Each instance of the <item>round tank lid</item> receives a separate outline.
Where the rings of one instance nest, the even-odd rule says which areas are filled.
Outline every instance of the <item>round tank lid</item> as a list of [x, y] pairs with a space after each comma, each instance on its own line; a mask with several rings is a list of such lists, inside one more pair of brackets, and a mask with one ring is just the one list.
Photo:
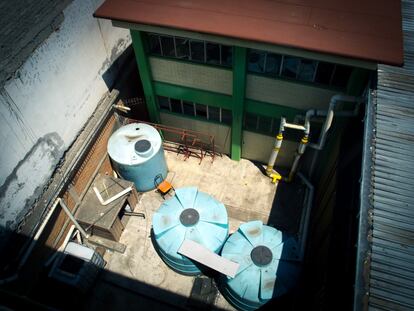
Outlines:
[[120, 128], [113, 133], [108, 141], [108, 153], [112, 160], [119, 164], [128, 165], [138, 165], [145, 162], [158, 152], [162, 143], [161, 138], [157, 130], [153, 127], [144, 123], [133, 123], [128, 125], [127, 125]]
[[154, 214], [152, 220], [154, 236], [156, 241], [160, 248], [170, 256], [180, 260], [184, 258], [178, 251], [184, 239], [192, 240], [211, 250], [215, 251], [221, 248], [225, 241], [228, 235], [228, 218], [225, 206], [211, 196], [205, 193], [200, 191], [195, 187], [188, 187], [176, 189], [175, 196], [165, 201]]
[[180, 222], [185, 226], [192, 226], [198, 223], [199, 219], [199, 214], [197, 210], [193, 208], [188, 208], [181, 212], [180, 217]]
[[257, 246], [252, 250], [250, 255], [253, 262], [256, 266], [262, 267], [267, 265], [272, 262], [273, 256], [273, 255], [271, 251], [268, 247], [262, 245], [258, 245], [260, 246]]
[[294, 287], [299, 274], [299, 266], [297, 262], [297, 244], [295, 239], [287, 236], [280, 231], [272, 227], [263, 225], [262, 221], [253, 221], [242, 224], [237, 231], [230, 236], [223, 247], [222, 256], [240, 264], [237, 275], [233, 278], [227, 278], [227, 284], [242, 301], [248, 303], [260, 303], [266, 300], [283, 295], [289, 290]]
[[152, 146], [150, 141], [146, 139], [141, 139], [136, 142], [134, 147], [137, 154], [141, 156], [147, 156], [152, 153], [151, 152]]

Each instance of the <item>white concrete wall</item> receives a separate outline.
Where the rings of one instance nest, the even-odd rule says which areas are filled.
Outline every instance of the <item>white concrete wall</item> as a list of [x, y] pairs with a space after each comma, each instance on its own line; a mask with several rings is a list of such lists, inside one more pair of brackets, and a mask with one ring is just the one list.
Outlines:
[[104, 94], [108, 89], [102, 77], [111, 64], [131, 42], [128, 30], [112, 27], [110, 22], [93, 18], [92, 14], [103, 0], [75, 0], [63, 11], [64, 20], [59, 29], [48, 37], [31, 55], [13, 78], [0, 88], [0, 181], [0, 228], [14, 228], [34, 202], [47, 182], [66, 149], [70, 146]]

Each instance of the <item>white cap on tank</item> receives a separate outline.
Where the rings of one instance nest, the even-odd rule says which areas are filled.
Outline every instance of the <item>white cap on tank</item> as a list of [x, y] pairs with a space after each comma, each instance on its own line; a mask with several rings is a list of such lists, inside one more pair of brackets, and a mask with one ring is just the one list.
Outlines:
[[120, 164], [127, 165], [138, 165], [145, 162], [158, 152], [162, 143], [161, 136], [155, 128], [145, 123], [133, 123], [122, 127], [115, 131], [111, 136], [108, 142], [107, 150], [109, 155], [112, 160]]

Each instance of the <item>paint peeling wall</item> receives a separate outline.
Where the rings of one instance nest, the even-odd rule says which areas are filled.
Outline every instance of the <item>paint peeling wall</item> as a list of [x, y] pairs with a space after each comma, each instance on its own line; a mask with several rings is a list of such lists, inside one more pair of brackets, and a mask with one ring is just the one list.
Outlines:
[[72, 143], [83, 126], [95, 109], [100, 99], [108, 89], [107, 83], [112, 77], [106, 77], [105, 82], [102, 77], [111, 65], [130, 43], [130, 36], [127, 30], [112, 27], [111, 22], [95, 19], [92, 15], [94, 11], [103, 1], [99, 0], [75, 0], [64, 9], [63, 14], [64, 19], [58, 30], [54, 32], [41, 44], [35, 50], [10, 80], [0, 87], [0, 228], [14, 229], [42, 191], [65, 151]]

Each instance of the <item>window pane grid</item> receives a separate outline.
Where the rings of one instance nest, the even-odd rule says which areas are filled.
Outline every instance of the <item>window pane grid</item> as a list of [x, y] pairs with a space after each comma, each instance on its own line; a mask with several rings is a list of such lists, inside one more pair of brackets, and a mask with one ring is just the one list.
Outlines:
[[283, 78], [297, 80], [307, 82], [338, 88], [345, 88], [351, 75], [352, 67], [340, 65], [287, 55], [281, 55], [270, 52], [252, 49], [249, 49], [247, 61], [248, 61], [247, 68], [249, 72], [254, 73], [262, 74], [276, 78]]
[[196, 103], [184, 100], [180, 100], [166, 97], [162, 96], [158, 96], [158, 106], [160, 110], [172, 112], [172, 113], [185, 115], [214, 122], [226, 124], [231, 125], [231, 111], [223, 108], [201, 104]]
[[266, 135], [276, 135], [279, 129], [279, 118], [265, 116], [249, 113], [245, 113], [243, 120], [243, 129], [254, 132], [260, 133]]
[[148, 33], [149, 49], [150, 54], [186, 60], [193, 62], [216, 65], [226, 67], [232, 67], [232, 47], [216, 43], [199, 40], [159, 34]]

